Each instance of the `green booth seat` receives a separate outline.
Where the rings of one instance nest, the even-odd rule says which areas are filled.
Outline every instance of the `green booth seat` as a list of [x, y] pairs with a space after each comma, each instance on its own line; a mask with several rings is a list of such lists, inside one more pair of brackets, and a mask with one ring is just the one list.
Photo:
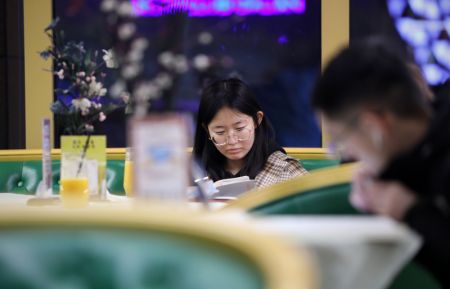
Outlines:
[[[8, 192], [26, 194], [34, 194], [36, 191], [42, 176], [42, 162], [39, 160], [30, 160], [26, 161], [0, 161], [0, 192]], [[123, 182], [124, 160], [108, 160], [107, 164], [106, 181], [108, 190], [113, 194], [124, 195]], [[60, 160], [52, 160], [52, 168], [53, 190], [56, 195], [59, 191], [60, 167]]]
[[69, 288], [120, 288], [189, 289], [317, 289], [316, 273], [307, 251], [301, 252], [277, 239], [254, 233], [248, 228], [237, 226], [232, 227], [224, 223], [194, 216], [190, 213], [152, 207], [145, 211], [87, 210], [80, 211], [46, 210], [0, 211], [0, 289]]
[[[30, 149], [26, 150], [0, 150], [0, 192], [8, 192], [26, 194], [34, 194], [36, 191], [42, 176], [41, 150], [37, 149]], [[123, 180], [125, 149], [121, 148], [107, 148], [107, 162], [106, 181], [109, 192], [119, 195], [124, 195]], [[52, 168], [53, 190], [54, 194], [58, 194], [59, 190], [60, 168], [60, 149], [52, 149]]]
[[[351, 179], [352, 171], [357, 164], [345, 164], [336, 167], [326, 168], [311, 172], [311, 174], [303, 176], [265, 188], [257, 189], [240, 196], [238, 199], [228, 204], [224, 209], [244, 209], [254, 214], [265, 215], [356, 215], [361, 214], [353, 208], [349, 202], [349, 195], [351, 187]], [[406, 265], [393, 281], [389, 289], [440, 289], [441, 287], [432, 275], [419, 264], [413, 261]]]
[[[25, 194], [34, 194], [42, 177], [41, 150], [2, 150], [0, 153], [0, 192], [9, 192]], [[110, 193], [118, 195], [124, 195], [123, 180], [125, 149], [121, 148], [109, 148], [107, 151], [107, 170], [106, 175], [107, 187]], [[287, 153], [292, 156], [299, 159], [299, 162], [309, 171], [331, 166], [337, 166], [338, 160], [330, 159], [324, 149], [314, 148], [286, 148]], [[60, 165], [60, 150], [52, 150], [52, 160], [53, 190], [56, 195], [59, 191]]]
[[308, 171], [312, 171], [329, 167], [334, 167], [339, 165], [339, 160], [335, 159], [299, 159], [299, 163]]
[[350, 204], [348, 200], [348, 196], [350, 189], [351, 172], [356, 164], [347, 164], [329, 168], [324, 168], [313, 171], [309, 174], [267, 187], [261, 189], [257, 189], [240, 196], [237, 200], [229, 203], [225, 209], [230, 209], [237, 208], [244, 209], [257, 214], [301, 214], [340, 215], [359, 214]]
[[339, 165], [339, 160], [330, 155], [326, 148], [285, 148], [286, 153], [290, 156], [295, 158], [299, 160], [299, 162], [306, 170], [311, 171], [328, 167], [333, 167]]

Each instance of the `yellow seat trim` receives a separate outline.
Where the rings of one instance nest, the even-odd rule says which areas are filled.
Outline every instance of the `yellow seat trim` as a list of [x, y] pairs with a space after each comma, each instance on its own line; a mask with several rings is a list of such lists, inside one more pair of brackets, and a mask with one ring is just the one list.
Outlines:
[[[21, 161], [42, 160], [42, 149], [16, 149], [14, 150], [0, 150], [0, 162], [13, 161]], [[108, 160], [124, 160], [125, 156], [125, 148], [107, 148], [106, 152]], [[55, 160], [60, 159], [61, 149], [51, 149], [51, 158]]]
[[[20, 161], [41, 160], [42, 149], [17, 149], [15, 150], [0, 150], [0, 162], [13, 161]], [[288, 155], [297, 159], [328, 159], [333, 158], [327, 152], [327, 150], [323, 148], [285, 148]], [[125, 148], [107, 148], [107, 160], [124, 160], [125, 156]], [[51, 153], [52, 159], [60, 159], [61, 149], [52, 149]], [[187, 150], [190, 154], [192, 152], [192, 148], [188, 148]]]
[[334, 159], [333, 155], [330, 154], [326, 148], [310, 148], [286, 147], [285, 150], [288, 155], [297, 159]]
[[329, 186], [347, 183], [351, 181], [352, 172], [356, 164], [352, 163], [335, 167], [319, 169], [307, 175], [301, 176], [279, 183], [267, 187], [255, 189], [244, 194], [224, 207], [223, 210], [234, 209], [238, 208], [248, 210], [284, 198], [307, 191]]

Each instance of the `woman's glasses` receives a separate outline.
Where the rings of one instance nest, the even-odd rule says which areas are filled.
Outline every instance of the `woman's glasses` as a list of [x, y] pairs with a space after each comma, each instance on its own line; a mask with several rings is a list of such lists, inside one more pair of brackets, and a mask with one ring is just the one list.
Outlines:
[[249, 140], [252, 134], [253, 130], [253, 129], [249, 128], [247, 126], [243, 127], [234, 129], [231, 129], [232, 134], [230, 133], [222, 132], [218, 133], [210, 132], [210, 136], [209, 139], [217, 146], [223, 146], [229, 144], [230, 142], [231, 137], [235, 137], [234, 138], [237, 142], [241, 142]]

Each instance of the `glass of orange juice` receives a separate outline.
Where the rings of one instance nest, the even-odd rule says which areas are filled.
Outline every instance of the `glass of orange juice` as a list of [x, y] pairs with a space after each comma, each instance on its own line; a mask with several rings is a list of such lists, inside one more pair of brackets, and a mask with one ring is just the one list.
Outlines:
[[125, 192], [128, 197], [132, 197], [134, 196], [133, 187], [133, 169], [132, 152], [132, 148], [128, 147], [127, 146], [126, 150], [124, 168], [124, 178], [123, 185]]
[[64, 207], [69, 208], [81, 208], [87, 206], [89, 197], [88, 186], [89, 185], [85, 161], [81, 153], [63, 153], [61, 157], [61, 168], [60, 191], [60, 198]]

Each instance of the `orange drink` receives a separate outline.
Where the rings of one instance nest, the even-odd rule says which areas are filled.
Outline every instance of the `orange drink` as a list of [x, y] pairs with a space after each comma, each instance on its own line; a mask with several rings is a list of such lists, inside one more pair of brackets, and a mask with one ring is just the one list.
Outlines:
[[86, 163], [87, 161], [84, 154], [81, 152], [66, 152], [61, 154], [61, 167], [60, 190], [60, 198], [63, 206], [67, 208], [79, 208], [87, 206], [89, 198], [89, 180]]
[[88, 178], [62, 178], [60, 181], [60, 196], [63, 206], [69, 208], [81, 208], [87, 206], [89, 197], [88, 190]]
[[129, 160], [125, 161], [124, 172], [124, 180], [123, 185], [125, 192], [128, 197], [132, 197], [134, 196], [133, 189], [133, 165], [132, 161], [127, 161]]

